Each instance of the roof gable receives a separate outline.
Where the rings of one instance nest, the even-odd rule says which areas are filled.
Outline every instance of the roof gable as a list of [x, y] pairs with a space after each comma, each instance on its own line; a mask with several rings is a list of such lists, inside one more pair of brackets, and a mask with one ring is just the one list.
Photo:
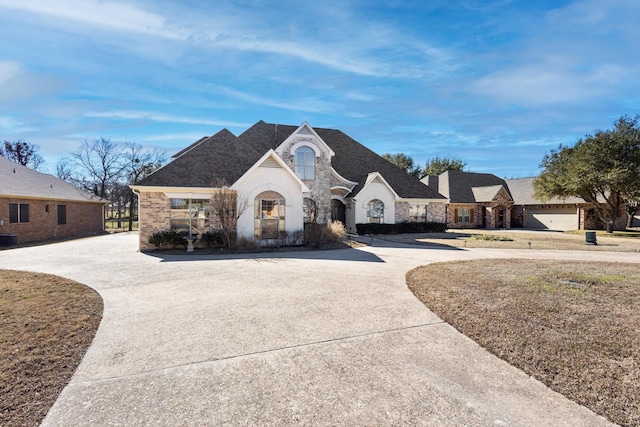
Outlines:
[[471, 188], [474, 198], [476, 202], [482, 202], [505, 201], [511, 201], [511, 197], [502, 185], [491, 185], [493, 186], [475, 187]]
[[[456, 171], [447, 171], [439, 175], [438, 182], [441, 193], [449, 199], [451, 203], [475, 203], [478, 201], [474, 192], [473, 188], [492, 187], [496, 190], [491, 196], [491, 201], [496, 194], [498, 187], [504, 187], [506, 192], [510, 199], [512, 198], [509, 192], [505, 181], [502, 179], [492, 174], [488, 174]], [[479, 198], [486, 199], [489, 197], [483, 190], [477, 190]]]
[[[301, 125], [282, 142], [278, 146], [275, 150], [278, 154], [282, 156], [285, 149], [296, 137], [301, 137], [305, 139], [309, 139], [311, 143], [312, 142], [318, 145], [328, 152], [330, 156], [334, 156], [335, 153], [307, 122], [305, 122]], [[316, 157], [319, 154], [315, 148], [313, 152], [316, 152]], [[297, 143], [294, 147], [299, 144], [303, 141]]]
[[276, 153], [272, 148], [266, 153], [250, 168], [236, 181], [232, 184], [231, 188], [237, 190], [241, 189], [243, 181], [247, 179], [255, 170], [260, 168], [275, 169], [281, 169], [288, 173], [300, 186], [302, 193], [310, 192], [308, 188], [304, 183], [285, 163]]
[[395, 199], [399, 199], [400, 197], [396, 191], [391, 187], [381, 174], [377, 172], [373, 172], [368, 175], [364, 184], [357, 193], [354, 193], [354, 197], [357, 197], [359, 193], [365, 190], [369, 186], [376, 183], [381, 184], [387, 188], [393, 195]]

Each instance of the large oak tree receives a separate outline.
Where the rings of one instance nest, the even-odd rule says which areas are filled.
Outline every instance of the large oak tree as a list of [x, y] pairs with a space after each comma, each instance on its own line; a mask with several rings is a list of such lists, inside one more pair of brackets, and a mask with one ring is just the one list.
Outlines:
[[[618, 218], [618, 213], [623, 205], [636, 206], [640, 196], [640, 130], [638, 123], [640, 116], [631, 117], [623, 116], [615, 122], [612, 130], [600, 130], [579, 140], [572, 146], [561, 146], [545, 155], [540, 165], [543, 171], [534, 182], [535, 196], [542, 200], [547, 200], [552, 197], [578, 197], [593, 204], [597, 215], [606, 226], [607, 232], [611, 233]], [[632, 218], [636, 211], [632, 209], [627, 212]]]

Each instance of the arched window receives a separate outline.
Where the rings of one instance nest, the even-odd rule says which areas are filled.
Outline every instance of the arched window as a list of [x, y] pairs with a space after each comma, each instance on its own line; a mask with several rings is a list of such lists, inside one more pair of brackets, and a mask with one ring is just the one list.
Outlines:
[[304, 146], [299, 148], [295, 151], [295, 172], [300, 179], [305, 180], [311, 180], [315, 179], [315, 154], [313, 150], [309, 147]]
[[268, 191], [262, 193], [257, 196], [254, 202], [255, 208], [255, 221], [254, 225], [255, 229], [255, 237], [260, 240], [267, 239], [279, 239], [283, 234], [285, 230], [285, 199], [277, 192]]
[[374, 199], [368, 203], [367, 214], [367, 223], [384, 223], [384, 203], [378, 199]]

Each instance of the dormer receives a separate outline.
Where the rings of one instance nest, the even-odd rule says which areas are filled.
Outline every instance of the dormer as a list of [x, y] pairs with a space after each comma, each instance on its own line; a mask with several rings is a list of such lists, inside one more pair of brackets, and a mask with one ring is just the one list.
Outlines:
[[317, 177], [317, 169], [320, 164], [325, 164], [330, 165], [331, 159], [335, 154], [332, 149], [328, 146], [310, 125], [305, 122], [297, 129], [275, 149], [276, 153], [287, 163], [300, 179], [307, 181], [315, 180]]

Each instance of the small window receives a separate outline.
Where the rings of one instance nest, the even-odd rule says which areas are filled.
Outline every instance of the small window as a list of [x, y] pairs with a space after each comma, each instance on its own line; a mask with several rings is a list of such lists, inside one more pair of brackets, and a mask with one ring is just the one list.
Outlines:
[[419, 204], [410, 206], [410, 222], [427, 222], [427, 204], [422, 205]]
[[470, 217], [471, 216], [470, 212], [470, 208], [459, 208], [458, 211], [458, 222], [462, 222], [467, 223], [471, 222]]
[[64, 225], [67, 223], [66, 216], [66, 205], [59, 205], [57, 206], [58, 220], [58, 225]]
[[367, 223], [384, 223], [384, 203], [378, 199], [374, 199], [368, 203], [367, 216]]
[[29, 222], [29, 204], [9, 204], [10, 216], [10, 223], [25, 223]]
[[315, 153], [311, 148], [302, 146], [295, 151], [295, 172], [300, 179], [305, 180], [315, 180]]

